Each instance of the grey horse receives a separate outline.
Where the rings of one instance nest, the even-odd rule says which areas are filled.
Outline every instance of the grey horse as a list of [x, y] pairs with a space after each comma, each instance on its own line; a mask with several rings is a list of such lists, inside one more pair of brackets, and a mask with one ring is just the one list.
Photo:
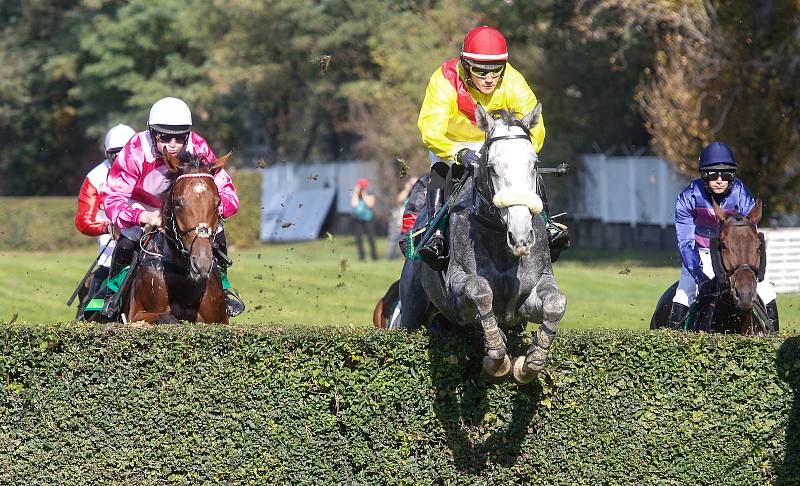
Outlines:
[[[439, 313], [452, 323], [479, 328], [482, 332], [484, 347], [483, 369], [489, 379], [496, 382], [512, 377], [519, 384], [529, 383], [543, 369], [559, 323], [566, 309], [566, 297], [558, 288], [553, 273], [544, 221], [541, 217], [542, 202], [536, 191], [539, 178], [537, 167], [538, 158], [530, 140], [530, 128], [540, 122], [541, 103], [521, 120], [505, 109], [489, 113], [478, 103], [476, 114], [477, 126], [487, 134], [480, 163], [453, 201], [446, 231], [450, 250], [450, 266], [443, 272], [435, 271], [421, 261], [410, 259], [404, 264], [400, 281], [400, 298], [402, 309], [399, 328], [415, 329]], [[533, 333], [533, 342], [525, 355], [511, 360], [508, 354], [505, 331], [523, 326], [528, 322], [542, 322], [541, 326]], [[421, 214], [417, 221], [428, 220]]]

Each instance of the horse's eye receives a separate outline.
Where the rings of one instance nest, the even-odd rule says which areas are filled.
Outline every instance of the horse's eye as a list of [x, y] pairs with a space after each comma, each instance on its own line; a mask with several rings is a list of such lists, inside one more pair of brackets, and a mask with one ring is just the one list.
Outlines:
[[184, 202], [182, 198], [179, 198], [174, 200], [174, 207], [177, 208], [181, 208], [184, 206]]

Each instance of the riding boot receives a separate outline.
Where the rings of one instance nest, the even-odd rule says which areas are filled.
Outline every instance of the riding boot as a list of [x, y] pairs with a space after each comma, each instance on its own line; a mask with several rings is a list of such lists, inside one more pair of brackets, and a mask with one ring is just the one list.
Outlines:
[[101, 266], [93, 274], [92, 280], [87, 296], [89, 300], [93, 299], [100, 289], [101, 285], [106, 279], [109, 275], [109, 267]]
[[[115, 247], [110, 264], [108, 278], [111, 279], [119, 274], [126, 267], [130, 265], [133, 259], [134, 253], [137, 243], [121, 234]], [[116, 292], [108, 287], [106, 287], [103, 299], [105, 303], [102, 311], [102, 315], [115, 320], [118, 309], [111, 309], [110, 303]]]
[[554, 222], [550, 217], [549, 204], [543, 178], [539, 175], [537, 181], [538, 191], [543, 204], [542, 217], [545, 222], [548, 236], [548, 245], [552, 263], [556, 262], [560, 256], [561, 252], [570, 247], [570, 239], [567, 226], [563, 224]]
[[766, 304], [766, 312], [768, 317], [770, 321], [770, 327], [769, 332], [779, 332], [779, 318], [777, 304], [776, 300], [772, 300], [772, 301]]
[[669, 317], [667, 323], [667, 328], [675, 330], [682, 330], [684, 325], [684, 321], [689, 310], [689, 307], [677, 302], [672, 301], [672, 304]]
[[215, 251], [213, 252], [216, 263], [220, 270], [220, 276], [222, 284], [226, 307], [226, 314], [230, 317], [235, 317], [241, 314], [245, 309], [245, 305], [242, 299], [236, 290], [231, 287], [227, 273], [227, 268], [232, 265], [232, 261], [227, 257], [227, 242], [224, 232], [219, 232], [214, 239]]
[[[450, 171], [450, 167], [445, 162], [437, 162], [431, 168], [427, 192], [427, 204], [428, 224], [430, 225], [441, 208], [444, 202], [444, 189], [446, 181]], [[436, 265], [440, 257], [444, 256], [445, 252], [445, 240], [441, 230], [437, 227], [435, 231], [427, 241], [417, 249], [420, 256], [426, 263]]]
[[[444, 254], [445, 241], [441, 230], [437, 228], [425, 244], [418, 249], [419, 256], [425, 261], [435, 261]], [[431, 223], [436, 213], [438, 213], [443, 203], [443, 198], [442, 189], [438, 188], [429, 188], [428, 195], [429, 225]]]

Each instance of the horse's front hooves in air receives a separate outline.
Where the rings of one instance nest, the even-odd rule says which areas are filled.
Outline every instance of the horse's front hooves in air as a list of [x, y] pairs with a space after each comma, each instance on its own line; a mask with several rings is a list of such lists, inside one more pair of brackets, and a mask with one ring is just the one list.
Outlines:
[[524, 385], [529, 383], [535, 379], [539, 371], [544, 370], [544, 364], [542, 361], [541, 366], [532, 366], [524, 364], [526, 360], [525, 356], [520, 356], [516, 358], [515, 357], [512, 368], [512, 378], [514, 382], [520, 385]]
[[500, 359], [493, 359], [488, 356], [483, 356], [483, 372], [487, 380], [492, 383], [500, 383], [508, 379], [511, 373], [512, 368], [509, 356], [506, 354]]

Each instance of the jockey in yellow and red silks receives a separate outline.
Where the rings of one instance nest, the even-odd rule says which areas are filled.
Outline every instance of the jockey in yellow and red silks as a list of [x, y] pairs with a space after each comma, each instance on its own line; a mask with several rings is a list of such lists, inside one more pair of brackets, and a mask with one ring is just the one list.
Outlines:
[[[465, 37], [460, 56], [444, 62], [431, 76], [419, 115], [418, 126], [423, 142], [430, 152], [431, 169], [428, 190], [428, 213], [430, 217], [441, 208], [444, 180], [453, 162], [467, 166], [478, 161], [479, 151], [487, 135], [475, 125], [476, 103], [480, 103], [488, 112], [503, 109], [517, 113], [520, 118], [532, 111], [539, 102], [525, 79], [509, 62], [506, 40], [498, 30], [485, 25], [471, 30]], [[444, 237], [438, 232], [418, 251], [424, 260], [434, 260], [444, 253]], [[531, 142], [538, 153], [545, 140], [545, 126], [543, 119], [531, 131]], [[564, 249], [569, 244], [565, 231], [559, 242]], [[540, 194], [545, 202], [547, 196]]]

